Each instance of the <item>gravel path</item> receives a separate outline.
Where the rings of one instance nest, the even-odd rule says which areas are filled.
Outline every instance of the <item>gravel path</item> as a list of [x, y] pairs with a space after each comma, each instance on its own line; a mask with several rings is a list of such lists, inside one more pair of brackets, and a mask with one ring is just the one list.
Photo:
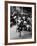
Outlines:
[[31, 32], [27, 31], [22, 31], [21, 33], [21, 37], [19, 37], [19, 32], [16, 32], [17, 25], [15, 26], [13, 26], [10, 30], [10, 39], [28, 39], [32, 38], [32, 36]]

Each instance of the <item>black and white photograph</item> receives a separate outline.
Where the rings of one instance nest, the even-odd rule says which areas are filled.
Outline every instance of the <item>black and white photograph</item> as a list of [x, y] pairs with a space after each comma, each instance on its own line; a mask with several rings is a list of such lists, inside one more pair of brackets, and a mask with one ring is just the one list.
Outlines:
[[22, 2], [5, 2], [5, 44], [21, 44], [26, 43], [24, 44], [29, 43], [35, 43], [36, 41], [36, 9], [35, 5], [37, 4], [34, 3]]
[[30, 38], [31, 40], [32, 36], [32, 7], [24, 7], [14, 6], [10, 6], [10, 39], [29, 39]]

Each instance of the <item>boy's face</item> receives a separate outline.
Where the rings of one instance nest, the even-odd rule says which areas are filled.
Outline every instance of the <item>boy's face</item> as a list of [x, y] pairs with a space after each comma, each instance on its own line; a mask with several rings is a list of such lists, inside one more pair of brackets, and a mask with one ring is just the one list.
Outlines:
[[25, 16], [21, 17], [24, 19], [22, 20], [25, 20]]

